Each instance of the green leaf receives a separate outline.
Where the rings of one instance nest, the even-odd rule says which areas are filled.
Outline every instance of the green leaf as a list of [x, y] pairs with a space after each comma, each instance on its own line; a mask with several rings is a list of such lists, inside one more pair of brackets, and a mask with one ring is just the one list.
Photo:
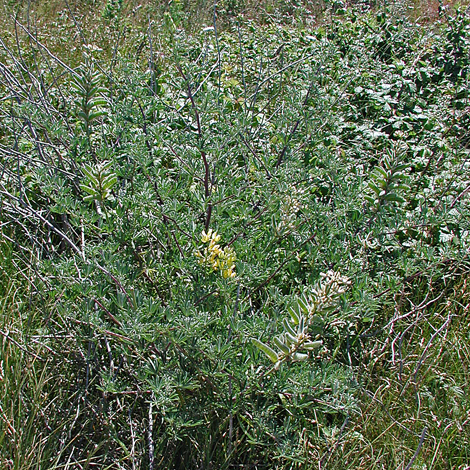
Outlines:
[[108, 104], [106, 100], [103, 98], [93, 98], [93, 99], [88, 101], [88, 105], [89, 104], [94, 107], [99, 106], [105, 106]]
[[296, 344], [298, 341], [297, 337], [287, 332], [285, 334], [284, 332], [286, 343], [287, 341], [288, 346], [290, 346], [292, 344]]
[[105, 190], [107, 190], [113, 187], [117, 182], [117, 176], [113, 174], [106, 176], [102, 183], [102, 188]]
[[394, 193], [389, 193], [385, 195], [384, 194], [383, 199], [390, 202], [397, 202], [402, 203], [406, 200]]
[[103, 110], [101, 110], [89, 114], [88, 121], [90, 122], [96, 119], [105, 115], [107, 115], [107, 112]]
[[95, 178], [94, 172], [93, 168], [89, 165], [85, 165], [82, 170], [85, 175], [89, 178], [91, 179]]
[[252, 338], [252, 343], [267, 355], [270, 360], [274, 363], [278, 362], [278, 356], [276, 352], [271, 348], [269, 346], [254, 338]]
[[368, 184], [369, 187], [378, 195], [379, 195], [381, 191], [374, 182], [370, 181]]
[[87, 122], [89, 121], [89, 117], [88, 114], [82, 111], [80, 111], [77, 113], [80, 118], [82, 118], [83, 121]]
[[303, 344], [303, 348], [307, 349], [308, 350], [312, 350], [317, 349], [321, 347], [323, 343], [321, 340], [317, 340], [319, 341], [307, 342]]
[[80, 96], [85, 96], [86, 92], [85, 88], [79, 83], [77, 82], [72, 82], [71, 81], [70, 86], [77, 91]]
[[276, 345], [283, 353], [287, 355], [290, 353], [290, 349], [289, 348], [280, 338], [276, 337], [273, 340]]
[[[284, 318], [283, 320], [283, 324], [285, 331], [295, 337], [296, 335], [296, 334], [295, 330], [291, 327], [287, 318]], [[302, 316], [301, 318], [303, 318]]]
[[381, 167], [377, 167], [373, 170], [378, 174], [380, 174], [385, 180], [388, 179], [389, 176], [385, 170]]
[[394, 171], [395, 173], [400, 172], [404, 170], [408, 169], [409, 165], [410, 164], [399, 164], [394, 167]]
[[292, 320], [295, 325], [298, 325], [299, 321], [299, 316], [293, 307], [288, 307], [288, 312], [290, 315]]
[[95, 189], [85, 185], [80, 185], [80, 188], [86, 192], [93, 195], [97, 195], [97, 191]]
[[410, 190], [410, 186], [406, 184], [402, 183], [395, 188], [398, 190], [408, 191]]
[[309, 302], [308, 298], [304, 295], [298, 299], [298, 304], [301, 310], [306, 314], [308, 313], [309, 306]]

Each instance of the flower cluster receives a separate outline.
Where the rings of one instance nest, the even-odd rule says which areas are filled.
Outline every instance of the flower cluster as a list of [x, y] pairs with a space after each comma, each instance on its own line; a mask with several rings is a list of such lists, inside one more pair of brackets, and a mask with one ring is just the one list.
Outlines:
[[207, 233], [203, 230], [201, 238], [201, 242], [205, 245], [195, 252], [195, 255], [198, 259], [198, 263], [213, 270], [214, 272], [219, 270], [225, 279], [235, 277], [235, 267], [236, 255], [232, 247], [226, 247], [222, 249], [218, 243], [222, 237], [210, 228]]
[[350, 279], [330, 269], [327, 273], [321, 273], [320, 275], [322, 279], [320, 283], [313, 290], [313, 313], [318, 310], [327, 308], [333, 305], [340, 296], [345, 293], [351, 284]]
[[280, 208], [280, 220], [277, 229], [282, 232], [284, 229], [291, 230], [295, 230], [295, 222], [298, 214], [304, 207], [303, 198], [304, 200], [305, 192], [302, 188], [291, 187], [289, 190], [289, 193], [285, 194], [282, 200]]

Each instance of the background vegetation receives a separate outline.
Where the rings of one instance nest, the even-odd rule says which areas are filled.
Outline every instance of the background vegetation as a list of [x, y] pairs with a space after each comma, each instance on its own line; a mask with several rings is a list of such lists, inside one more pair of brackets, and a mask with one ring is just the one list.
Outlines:
[[422, 3], [328, 2], [167, 2], [97, 1], [14, 2], [2, 0], [0, 47], [0, 254], [0, 467], [7, 469], [170, 469], [195, 468], [465, 469], [470, 461], [469, 342], [469, 123], [470, 16], [466, 5]]

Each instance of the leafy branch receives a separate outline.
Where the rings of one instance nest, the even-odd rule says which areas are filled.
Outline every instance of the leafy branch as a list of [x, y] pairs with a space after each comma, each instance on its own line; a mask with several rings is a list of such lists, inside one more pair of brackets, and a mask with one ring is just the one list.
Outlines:
[[103, 75], [99, 71], [94, 71], [92, 66], [88, 66], [84, 64], [78, 68], [73, 76], [73, 80], [70, 86], [76, 91], [77, 97], [75, 103], [79, 109], [78, 116], [81, 120], [88, 139], [90, 136], [93, 122], [108, 113], [101, 107], [107, 105], [107, 100], [101, 95], [108, 90], [100, 85], [103, 79]]
[[410, 165], [396, 163], [392, 153], [390, 151], [384, 158], [381, 165], [376, 166], [372, 172], [367, 186], [371, 193], [364, 196], [365, 200], [369, 202], [376, 214], [383, 206], [393, 202], [402, 203], [406, 201], [402, 195], [405, 191], [409, 191], [410, 188], [407, 182], [409, 178], [404, 174], [404, 170]]
[[272, 339], [277, 350], [257, 339], [252, 338], [252, 343], [267, 355], [274, 364], [277, 369], [282, 362], [304, 361], [308, 359], [310, 351], [320, 349], [323, 343], [318, 334], [314, 338], [308, 330], [319, 318], [320, 312], [327, 312], [334, 306], [341, 295], [345, 293], [350, 283], [348, 278], [332, 270], [321, 274], [322, 280], [314, 289], [310, 296], [304, 295], [297, 299], [295, 303], [287, 309], [290, 318], [284, 318], [282, 322], [283, 333]]

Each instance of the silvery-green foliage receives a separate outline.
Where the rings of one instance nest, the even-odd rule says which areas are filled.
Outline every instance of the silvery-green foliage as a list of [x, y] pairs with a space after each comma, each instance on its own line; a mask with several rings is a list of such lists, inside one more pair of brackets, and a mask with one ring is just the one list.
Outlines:
[[111, 198], [112, 193], [111, 191], [117, 182], [117, 176], [112, 170], [113, 162], [101, 162], [95, 166], [89, 165], [85, 165], [82, 170], [85, 177], [80, 187], [86, 194], [83, 198], [84, 201], [98, 201], [100, 204]]
[[150, 444], [168, 468], [266, 466], [266, 461], [281, 469], [308, 467], [319, 462], [311, 449], [331, 450], [327, 440], [357, 409], [357, 372], [381, 338], [390, 315], [400, 314], [403, 303], [419, 305], [431, 290], [431, 281], [450, 276], [448, 269], [468, 259], [469, 235], [467, 122], [468, 19], [460, 15], [439, 34], [382, 14], [346, 15], [316, 30], [296, 30], [281, 26], [258, 27], [248, 21], [233, 30], [217, 31], [212, 25], [191, 36], [181, 29], [181, 2], [172, 2], [160, 28], [147, 20], [136, 47], [121, 51], [119, 43], [110, 62], [88, 55], [78, 68], [59, 60], [36, 76], [24, 69], [34, 63], [36, 51], [11, 52], [0, 66], [6, 86], [0, 88], [1, 230], [39, 279], [31, 296], [44, 295], [49, 301], [42, 325], [55, 356], [70, 373], [68, 387], [73, 399], [65, 400], [62, 462], [87, 460], [91, 448], [108, 467], [136, 452], [136, 462], [147, 462]]
[[77, 107], [77, 115], [81, 121], [87, 136], [90, 134], [92, 125], [100, 118], [107, 115], [106, 107], [107, 102], [103, 94], [108, 90], [102, 86], [103, 78], [103, 74], [96, 70], [92, 61], [85, 52], [86, 61], [74, 71], [70, 85], [75, 90], [76, 94], [75, 103]]
[[405, 171], [409, 168], [409, 164], [403, 163], [398, 163], [392, 152], [388, 152], [384, 157], [380, 165], [376, 166], [371, 173], [369, 181], [367, 184], [369, 191], [364, 197], [370, 204], [373, 209], [377, 211], [383, 206], [389, 203], [404, 203], [406, 200], [406, 194], [410, 189], [409, 185], [405, 183], [410, 179]]
[[271, 361], [275, 363], [277, 369], [282, 362], [299, 361], [306, 361], [309, 357], [308, 352], [322, 348], [321, 332], [316, 331], [311, 332], [318, 323], [324, 323], [323, 328], [332, 322], [333, 318], [328, 319], [328, 313], [336, 307], [340, 296], [346, 292], [351, 280], [337, 272], [331, 270], [326, 273], [321, 273], [321, 281], [314, 287], [309, 295], [301, 295], [287, 310], [289, 317], [285, 317], [282, 321], [283, 333], [272, 339], [277, 351], [257, 339], [252, 339], [253, 344], [266, 354]]

